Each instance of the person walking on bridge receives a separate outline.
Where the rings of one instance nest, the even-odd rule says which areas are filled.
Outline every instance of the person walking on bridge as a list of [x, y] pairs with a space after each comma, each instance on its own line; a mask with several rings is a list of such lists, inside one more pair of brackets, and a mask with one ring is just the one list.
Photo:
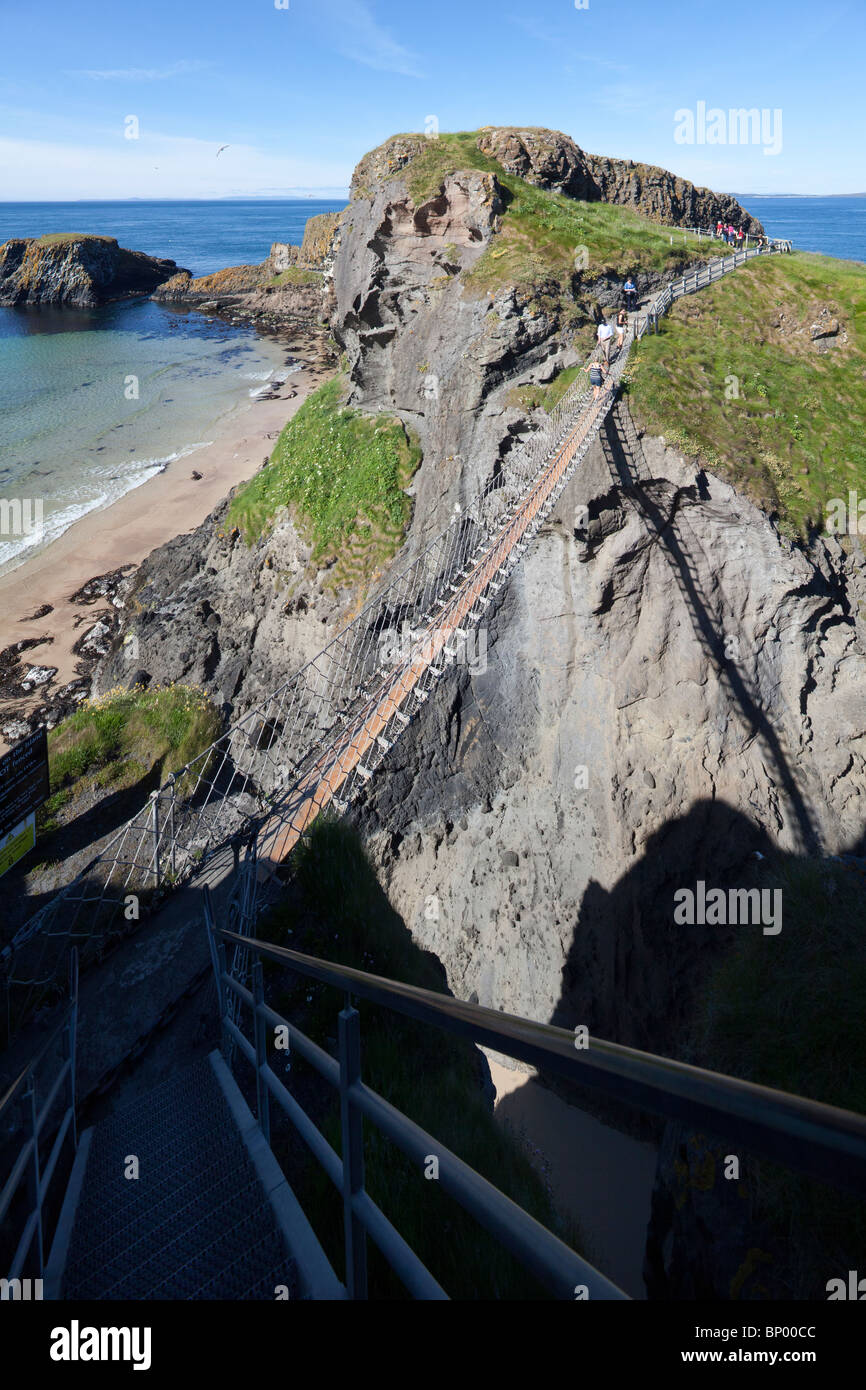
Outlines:
[[617, 338], [617, 350], [620, 351], [623, 347], [625, 334], [628, 328], [628, 315], [625, 309], [621, 309], [618, 313], [616, 326]]
[[595, 400], [599, 399], [604, 381], [604, 376], [606, 369], [603, 363], [595, 362], [590, 365], [589, 372], [589, 380], [593, 390]]
[[610, 351], [614, 330], [612, 326], [604, 319], [598, 326], [597, 335], [598, 343], [602, 350], [605, 364], [609, 364], [610, 356]]
[[637, 295], [637, 286], [630, 275], [625, 282], [623, 288], [623, 292], [625, 300], [625, 307], [628, 312], [633, 312], [635, 307]]

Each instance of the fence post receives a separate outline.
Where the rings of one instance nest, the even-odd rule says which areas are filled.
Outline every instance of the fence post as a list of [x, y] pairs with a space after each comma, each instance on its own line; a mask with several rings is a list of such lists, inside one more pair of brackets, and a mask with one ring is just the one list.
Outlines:
[[261, 960], [257, 960], [253, 967], [254, 1031], [256, 1058], [256, 1088], [258, 1121], [266, 1142], [270, 1145], [269, 1091], [264, 1077], [263, 1070], [267, 1063], [267, 1045], [266, 1022], [261, 1011], [264, 1004], [263, 969]]
[[364, 1189], [363, 1117], [350, 1098], [349, 1089], [360, 1077], [360, 1016], [351, 1003], [351, 996], [347, 996], [347, 1007], [340, 1013], [338, 1021], [339, 1034], [340, 1091], [346, 1279], [350, 1299], [363, 1300], [367, 1299], [367, 1266], [366, 1231], [352, 1210], [352, 1198]]
[[73, 947], [69, 959], [69, 983], [70, 1005], [69, 1017], [64, 1034], [64, 1060], [68, 1060], [70, 1066], [68, 1078], [68, 1105], [71, 1112], [71, 1127], [73, 1150], [77, 1151], [78, 1143], [76, 1113], [76, 1053], [78, 998], [78, 954], [77, 947]]
[[44, 1255], [42, 1209], [42, 1200], [37, 1119], [36, 1084], [34, 1075], [31, 1070], [28, 1080], [28, 1087], [25, 1093], [30, 1139], [33, 1145], [32, 1158], [28, 1173], [28, 1196], [31, 1207], [31, 1214], [35, 1213], [37, 1217], [35, 1232], [39, 1279], [44, 1276]]
[[159, 805], [160, 791], [153, 791], [151, 795], [151, 831], [153, 842], [153, 859], [156, 887], [159, 888], [161, 883], [160, 843]]
[[170, 790], [169, 827], [170, 867], [172, 878], [176, 879], [176, 844], [175, 840], [176, 834], [175, 812], [176, 794], [176, 776], [173, 772], [169, 778]]

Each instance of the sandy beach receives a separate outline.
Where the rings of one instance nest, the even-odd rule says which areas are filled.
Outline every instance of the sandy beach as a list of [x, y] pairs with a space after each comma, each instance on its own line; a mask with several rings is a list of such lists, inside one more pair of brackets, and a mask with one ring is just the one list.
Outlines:
[[[27, 665], [58, 668], [54, 680], [25, 699], [0, 700], [0, 717], [8, 718], [13, 710], [30, 712], [79, 675], [79, 658], [72, 649], [97, 613], [70, 600], [91, 579], [143, 561], [152, 550], [198, 526], [233, 487], [255, 475], [284, 425], [329, 372], [315, 361], [302, 366], [279, 387], [279, 395], [253, 402], [227, 419], [214, 442], [168, 465], [166, 469], [106, 508], [89, 513], [34, 558], [0, 578], [0, 651], [29, 638], [40, 642], [22, 658]], [[40, 619], [32, 616], [48, 605], [53, 610]]]

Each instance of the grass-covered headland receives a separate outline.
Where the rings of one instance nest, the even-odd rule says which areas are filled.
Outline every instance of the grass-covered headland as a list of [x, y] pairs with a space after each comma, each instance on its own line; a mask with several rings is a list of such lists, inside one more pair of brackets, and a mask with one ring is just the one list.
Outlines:
[[755, 260], [710, 288], [676, 302], [657, 334], [643, 338], [628, 365], [628, 395], [638, 421], [679, 449], [700, 456], [706, 465], [745, 491], [790, 533], [803, 536], [824, 528], [831, 499], [847, 499], [851, 488], [866, 497], [866, 266], [802, 253]]
[[282, 508], [289, 509], [302, 533], [313, 545], [313, 561], [320, 565], [333, 562], [332, 581], [335, 586], [363, 584], [399, 550], [411, 515], [411, 501], [405, 492], [421, 460], [421, 446], [400, 420], [393, 416], [373, 416], [344, 406], [345, 382], [337, 376], [322, 385], [303, 405], [283, 430], [267, 465], [233, 498], [226, 525], [239, 528], [248, 544], [265, 535]]

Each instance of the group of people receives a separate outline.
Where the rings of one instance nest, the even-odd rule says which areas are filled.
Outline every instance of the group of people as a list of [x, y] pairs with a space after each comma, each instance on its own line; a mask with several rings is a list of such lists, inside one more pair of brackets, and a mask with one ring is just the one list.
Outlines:
[[718, 220], [716, 225], [715, 234], [716, 238], [725, 241], [729, 246], [734, 246], [738, 249], [742, 249], [748, 238], [741, 227], [736, 229], [731, 223], [725, 224], [722, 220]]
[[589, 372], [590, 384], [593, 388], [595, 400], [599, 397], [610, 363], [610, 355], [615, 333], [617, 350], [622, 349], [628, 326], [628, 315], [635, 309], [637, 300], [637, 287], [630, 275], [623, 284], [623, 297], [626, 305], [618, 311], [615, 325], [603, 319], [597, 328], [597, 338], [601, 354], [600, 360], [590, 364]]

